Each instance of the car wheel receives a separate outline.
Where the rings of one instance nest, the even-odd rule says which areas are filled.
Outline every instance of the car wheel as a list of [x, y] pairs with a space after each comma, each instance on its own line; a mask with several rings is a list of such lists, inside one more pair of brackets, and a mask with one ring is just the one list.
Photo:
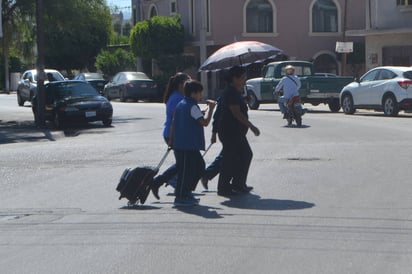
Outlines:
[[107, 126], [111, 126], [112, 122], [112, 119], [106, 119], [102, 121], [103, 125], [109, 127]]
[[352, 114], [356, 111], [355, 110], [353, 102], [353, 99], [351, 95], [349, 94], [345, 94], [342, 98], [341, 106], [344, 113], [347, 114]]
[[394, 117], [398, 115], [399, 111], [399, 107], [394, 96], [393, 95], [389, 95], [385, 97], [383, 101], [383, 107], [384, 115], [386, 116], [390, 116]]
[[332, 112], [337, 112], [341, 109], [340, 108], [339, 100], [334, 100], [328, 103], [329, 108], [331, 111]]
[[250, 109], [255, 110], [257, 110], [259, 108], [260, 104], [258, 101], [258, 100], [253, 91], [248, 90], [247, 93], [248, 97], [247, 99], [247, 103]]
[[23, 106], [24, 105], [24, 101], [19, 92], [17, 92], [17, 101], [19, 106]]

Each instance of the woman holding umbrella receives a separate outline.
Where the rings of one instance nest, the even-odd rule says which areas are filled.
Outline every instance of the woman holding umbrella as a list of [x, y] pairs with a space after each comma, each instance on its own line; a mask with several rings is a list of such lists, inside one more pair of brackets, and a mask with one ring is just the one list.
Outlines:
[[223, 146], [223, 156], [220, 174], [218, 182], [218, 195], [227, 197], [239, 193], [249, 193], [254, 187], [247, 186], [246, 183], [248, 172], [253, 155], [251, 148], [246, 137], [247, 132], [249, 128], [258, 137], [261, 131], [251, 123], [248, 118], [248, 108], [242, 96], [246, 80], [246, 69], [239, 66], [234, 66], [228, 72], [226, 80], [227, 86], [221, 98], [221, 116], [218, 130], [218, 134]]

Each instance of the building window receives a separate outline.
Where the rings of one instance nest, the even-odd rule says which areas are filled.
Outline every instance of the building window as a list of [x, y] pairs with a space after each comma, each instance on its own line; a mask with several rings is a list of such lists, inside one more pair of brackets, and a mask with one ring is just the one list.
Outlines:
[[312, 8], [312, 32], [338, 32], [338, 12], [336, 4], [331, 0], [317, 0], [314, 4]]
[[151, 18], [158, 15], [157, 10], [155, 6], [152, 6], [150, 9], [150, 18]]
[[270, 2], [266, 0], [251, 0], [248, 4], [246, 8], [246, 33], [273, 33], [273, 10], [272, 6]]
[[400, 6], [408, 6], [412, 5], [412, 0], [397, 0], [397, 5]]
[[177, 4], [176, 0], [171, 0], [170, 3], [170, 11], [171, 15], [175, 15], [177, 12]]

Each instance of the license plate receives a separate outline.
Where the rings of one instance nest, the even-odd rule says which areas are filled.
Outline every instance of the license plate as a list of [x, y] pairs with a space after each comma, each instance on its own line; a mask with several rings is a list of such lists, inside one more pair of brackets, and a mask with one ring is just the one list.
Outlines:
[[142, 83], [140, 86], [143, 88], [146, 88], [147, 86], [147, 84], [146, 83]]
[[97, 116], [96, 115], [96, 111], [86, 111], [85, 114], [86, 118], [93, 117]]

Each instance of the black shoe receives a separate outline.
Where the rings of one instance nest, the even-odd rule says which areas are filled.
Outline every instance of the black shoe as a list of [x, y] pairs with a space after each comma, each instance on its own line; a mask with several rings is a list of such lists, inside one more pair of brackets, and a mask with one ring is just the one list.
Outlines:
[[220, 196], [231, 198], [229, 197], [236, 195], [237, 193], [232, 190], [228, 190], [230, 191], [219, 191], [218, 190], [217, 195]]
[[237, 193], [244, 193], [242, 194], [250, 193], [251, 190], [252, 192], [253, 188], [254, 187], [248, 186], [242, 186], [244, 187], [233, 188], [233, 192], [234, 191]]
[[206, 191], [207, 189], [208, 191], [208, 179], [206, 177], [202, 177], [200, 180], [202, 185]]
[[151, 190], [155, 198], [159, 200], [160, 199], [159, 194], [159, 190], [160, 186], [164, 183], [158, 181], [157, 179], [159, 178], [155, 178], [152, 183]]

